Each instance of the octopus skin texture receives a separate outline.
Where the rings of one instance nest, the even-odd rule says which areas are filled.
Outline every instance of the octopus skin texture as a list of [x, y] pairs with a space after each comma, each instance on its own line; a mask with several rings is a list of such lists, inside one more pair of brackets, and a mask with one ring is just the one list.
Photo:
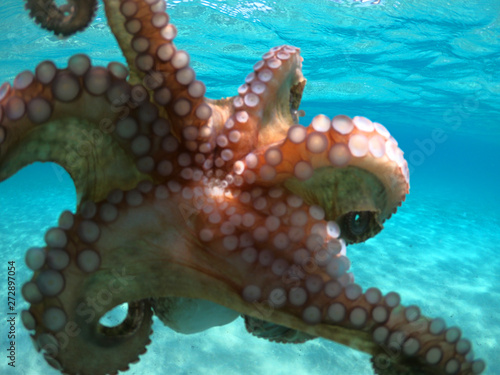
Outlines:
[[[104, 5], [109, 24], [129, 65], [112, 62], [106, 67], [93, 66], [86, 55], [73, 55], [62, 70], [49, 61], [40, 62], [34, 73], [25, 70], [0, 88], [0, 182], [34, 161], [56, 162], [67, 170], [76, 185], [78, 203], [76, 213], [62, 212], [57, 226], [46, 231], [44, 248], [30, 248], [25, 261], [34, 274], [21, 290], [31, 307], [22, 313], [23, 324], [32, 334], [34, 345], [52, 367], [69, 374], [116, 374], [139, 360], [150, 340], [153, 313], [166, 325], [179, 332], [192, 333], [230, 322], [242, 315], [249, 333], [274, 342], [297, 343], [322, 337], [370, 354], [376, 374], [480, 374], [485, 368], [484, 361], [473, 358], [470, 341], [462, 338], [458, 327], [447, 327], [443, 319], [424, 317], [417, 306], [402, 306], [397, 292], [384, 295], [376, 288], [363, 289], [354, 282], [345, 246], [363, 241], [377, 234], [409, 193], [408, 166], [397, 143], [384, 126], [361, 117], [317, 115], [307, 127], [298, 124], [299, 106], [306, 79], [302, 76], [300, 49], [287, 45], [272, 48], [255, 64], [234, 97], [218, 100], [205, 98], [205, 85], [195, 78], [188, 53], [175, 47], [176, 29], [165, 12], [166, 4], [161, 0], [105, 0]], [[95, 12], [96, 1], [70, 1], [60, 9], [51, 1], [27, 0], [26, 5], [32, 17], [45, 28], [63, 36], [85, 29]], [[128, 303], [128, 315], [119, 325], [109, 328], [98, 323], [103, 315], [121, 303]]]

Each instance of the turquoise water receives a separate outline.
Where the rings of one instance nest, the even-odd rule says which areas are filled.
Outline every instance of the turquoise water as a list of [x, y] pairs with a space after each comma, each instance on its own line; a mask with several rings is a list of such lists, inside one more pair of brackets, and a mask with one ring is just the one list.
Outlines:
[[[348, 253], [357, 282], [365, 288], [376, 286], [384, 292], [394, 290], [400, 293], [404, 304], [418, 304], [426, 316], [443, 317], [449, 325], [458, 325], [473, 344], [476, 355], [487, 361], [487, 375], [500, 375], [500, 198], [500, 4], [498, 0], [476, 1], [383, 1], [379, 4], [344, 1], [308, 1], [183, 1], [169, 2], [171, 19], [180, 31], [175, 43], [190, 53], [193, 67], [208, 89], [207, 96], [214, 98], [234, 95], [253, 65], [270, 47], [286, 43], [300, 47], [304, 58], [304, 74], [308, 81], [301, 106], [308, 115], [300, 122], [306, 126], [314, 115], [323, 113], [331, 117], [337, 114], [362, 115], [384, 124], [399, 142], [411, 167], [411, 194], [379, 235], [365, 243], [348, 247]], [[231, 324], [191, 336], [178, 335], [155, 321], [152, 343], [139, 363], [131, 366], [130, 374], [295, 374], [372, 375], [367, 355], [320, 339], [300, 345], [279, 345], [249, 336], [240, 319]], [[24, 252], [29, 247], [42, 245], [45, 231], [56, 224], [60, 211], [75, 208], [74, 184], [60, 167], [50, 164], [34, 164], [0, 185], [0, 253], [1, 279], [5, 281], [7, 261], [15, 260], [18, 267], [18, 286], [32, 277], [24, 263]], [[21, 70], [32, 69], [42, 60], [49, 59], [64, 67], [69, 56], [82, 52], [90, 55], [95, 65], [124, 60], [107, 26], [101, 6], [97, 17], [88, 30], [66, 40], [60, 40], [39, 29], [28, 19], [21, 0], [7, 0], [0, 3], [0, 82], [11, 81]], [[19, 322], [16, 369], [9, 368], [4, 355], [0, 356], [0, 372], [7, 374], [56, 374], [34, 350], [27, 333]], [[0, 313], [4, 322], [7, 305], [6, 290], [1, 287]], [[7, 326], [2, 322], [0, 336], [2, 352], [7, 348]], [[16, 302], [19, 312], [28, 305], [19, 297]]]

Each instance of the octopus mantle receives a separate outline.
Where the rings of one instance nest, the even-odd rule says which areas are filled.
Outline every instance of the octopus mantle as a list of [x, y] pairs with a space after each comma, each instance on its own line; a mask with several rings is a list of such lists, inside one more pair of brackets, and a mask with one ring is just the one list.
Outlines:
[[[93, 66], [86, 55], [73, 55], [62, 70], [49, 61], [40, 62], [34, 73], [26, 70], [0, 88], [0, 181], [5, 179], [33, 161], [55, 161], [67, 170], [75, 182], [78, 199], [77, 213], [62, 212], [57, 226], [45, 234], [46, 247], [28, 249], [25, 262], [35, 273], [21, 290], [31, 309], [22, 312], [22, 321], [50, 365], [64, 373], [98, 375], [125, 370], [146, 351], [154, 312], [168, 327], [187, 334], [227, 323], [243, 315], [248, 332], [271, 341], [297, 343], [321, 337], [370, 353], [376, 374], [480, 374], [486, 366], [482, 360], [474, 360], [469, 340], [462, 339], [458, 327], [447, 328], [444, 320], [424, 317], [417, 306], [402, 307], [398, 293], [383, 294], [375, 287], [364, 291], [354, 281], [345, 245], [363, 241], [378, 233], [409, 192], [408, 166], [396, 141], [382, 125], [361, 117], [317, 115], [308, 127], [298, 125], [300, 101], [305, 84], [300, 49], [287, 45], [273, 48], [256, 63], [235, 96], [220, 100], [205, 99], [205, 85], [195, 78], [188, 53], [173, 46], [176, 30], [169, 20], [163, 0], [105, 0], [104, 4], [109, 24], [129, 65], [111, 63], [106, 67]], [[26, 0], [32, 16], [42, 27], [67, 36], [85, 28], [94, 16], [96, 1], [72, 0], [60, 8], [52, 1]], [[128, 303], [128, 314], [121, 324], [110, 328], [98, 322], [105, 313], [121, 303]]]

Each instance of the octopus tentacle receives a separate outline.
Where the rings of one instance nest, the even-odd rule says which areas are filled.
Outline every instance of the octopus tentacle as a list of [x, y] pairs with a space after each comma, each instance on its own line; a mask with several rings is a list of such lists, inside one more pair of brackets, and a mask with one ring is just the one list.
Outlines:
[[[150, 342], [152, 310], [148, 302], [128, 292], [135, 277], [126, 267], [109, 258], [112, 253], [103, 251], [112, 223], [118, 218], [120, 205], [118, 201], [121, 191], [115, 190], [104, 203], [97, 205], [89, 201], [80, 206], [80, 214], [74, 216], [70, 211], [63, 212], [59, 220], [59, 226], [49, 230], [45, 237], [47, 246], [43, 248], [31, 248], [26, 255], [26, 263], [35, 273], [31, 281], [23, 285], [22, 295], [31, 305], [30, 310], [22, 312], [22, 320], [27, 329], [34, 330], [33, 339], [38, 349], [42, 351], [48, 363], [55, 368], [70, 374], [106, 374], [128, 369], [128, 364], [137, 360]], [[129, 302], [127, 318], [116, 327], [103, 327], [98, 321], [106, 312], [123, 302]], [[129, 192], [123, 206], [134, 204], [137, 197]], [[144, 189], [144, 182], [139, 188]], [[93, 358], [89, 362], [86, 357]]]
[[[392, 292], [383, 297], [378, 289], [371, 288], [363, 293], [359, 285], [353, 283], [344, 285], [334, 278], [323, 282], [303, 269], [304, 276], [301, 278], [295, 273], [288, 286], [282, 280], [269, 278], [262, 283], [248, 285], [243, 291], [243, 298], [254, 303], [261, 317], [267, 321], [286, 322], [286, 326], [347, 345], [352, 348], [372, 354], [375, 373], [383, 375], [407, 374], [411, 375], [432, 374], [480, 374], [485, 368], [483, 360], [473, 360], [470, 342], [466, 339], [460, 339], [459, 331], [454, 327], [437, 331], [435, 322], [441, 325], [442, 319], [430, 319], [420, 315], [420, 311], [414, 306], [405, 307], [399, 304], [399, 296]], [[286, 311], [293, 316], [280, 316], [281, 311]]]
[[261, 147], [278, 141], [284, 138], [291, 124], [298, 122], [297, 111], [306, 81], [303, 76], [301, 69], [303, 60], [300, 54], [300, 49], [292, 46], [285, 45], [279, 47], [275, 47], [265, 54], [262, 59], [253, 66], [254, 70], [245, 79], [245, 83], [238, 88], [238, 95], [231, 99], [232, 103], [232, 115], [228, 118], [216, 140], [218, 146], [215, 152], [215, 163], [218, 168], [227, 165], [225, 169], [230, 171], [235, 161], [246, 155], [257, 147]]
[[67, 3], [61, 6], [57, 6], [54, 0], [26, 0], [26, 7], [30, 12], [30, 16], [45, 29], [64, 36], [68, 36], [83, 30], [89, 25], [92, 20], [97, 8], [97, 0], [68, 0]]
[[197, 148], [196, 139], [200, 143], [208, 141], [212, 132], [206, 125], [212, 113], [211, 107], [204, 100], [205, 88], [203, 83], [195, 79], [195, 72], [189, 65], [190, 58], [188, 53], [175, 47], [173, 40], [177, 33], [176, 27], [169, 22], [169, 17], [164, 11], [166, 6], [164, 1], [160, 0], [139, 2], [130, 0], [119, 1], [113, 0], [106, 3], [106, 11], [111, 27], [130, 66], [132, 79], [140, 79], [150, 92], [155, 103], [160, 109], [160, 113], [166, 112], [172, 126], [172, 133], [179, 139], [183, 139], [186, 146], [193, 151]]
[[35, 161], [54, 161], [66, 169], [76, 184], [78, 199], [101, 201], [113, 188], [132, 188], [150, 172], [151, 156], [160, 150], [159, 137], [168, 132], [168, 123], [164, 120], [157, 119], [157, 113], [149, 102], [145, 88], [140, 85], [130, 86], [126, 81], [127, 69], [119, 63], [110, 63], [107, 68], [91, 66], [89, 58], [84, 55], [75, 55], [69, 60], [67, 69], [57, 69], [51, 61], [45, 61], [37, 66], [35, 74], [25, 70], [16, 77], [12, 86], [7, 82], [0, 87], [0, 180], [5, 179], [26, 165]]

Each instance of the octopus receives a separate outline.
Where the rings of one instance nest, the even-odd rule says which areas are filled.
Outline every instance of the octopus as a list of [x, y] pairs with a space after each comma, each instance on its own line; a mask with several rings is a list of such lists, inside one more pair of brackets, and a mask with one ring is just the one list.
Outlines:
[[[33, 72], [23, 70], [12, 82], [0, 86], [0, 182], [34, 161], [55, 162], [71, 175], [77, 191], [77, 212], [63, 211], [56, 226], [45, 232], [46, 246], [28, 249], [25, 259], [34, 276], [22, 286], [22, 296], [31, 306], [20, 314], [36, 348], [51, 366], [67, 374], [115, 374], [138, 362], [150, 340], [153, 314], [174, 331], [190, 334], [228, 323], [242, 316], [248, 333], [276, 343], [301, 343], [321, 337], [370, 354], [374, 372], [380, 375], [409, 374], [479, 375], [486, 368], [483, 360], [474, 358], [469, 340], [462, 338], [460, 328], [447, 326], [444, 319], [424, 317], [418, 306], [403, 306], [396, 291], [385, 294], [375, 287], [363, 290], [354, 280], [346, 250], [347, 245], [362, 242], [377, 234], [409, 193], [409, 169], [396, 140], [383, 125], [362, 117], [316, 115], [308, 127], [299, 124], [301, 98], [305, 86], [300, 49], [289, 45], [273, 47], [257, 61], [234, 96], [216, 101], [205, 97], [206, 86], [196, 78], [188, 53], [173, 44], [177, 32], [162, 0], [104, 0], [108, 23], [125, 57], [127, 66], [112, 61], [107, 67], [93, 66], [88, 56], [79, 54], [70, 57], [66, 68], [58, 69], [51, 61], [42, 61]], [[26, 5], [35, 21], [56, 34], [68, 36], [86, 28], [96, 11], [96, 1], [72, 0], [59, 8], [54, 1], [27, 0]], [[106, 326], [99, 321], [110, 309], [127, 303], [127, 316], [116, 326]]]

